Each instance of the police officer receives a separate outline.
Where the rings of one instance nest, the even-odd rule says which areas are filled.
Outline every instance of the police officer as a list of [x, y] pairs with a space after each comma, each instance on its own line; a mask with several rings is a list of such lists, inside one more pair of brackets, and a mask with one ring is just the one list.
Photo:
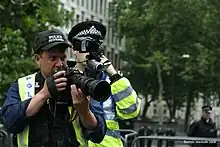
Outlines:
[[[107, 131], [104, 140], [100, 144], [96, 144], [91, 142], [89, 144], [90, 147], [96, 146], [109, 147], [123, 147], [119, 130], [119, 125], [117, 119], [123, 119], [121, 120], [131, 119], [137, 117], [140, 111], [140, 99], [138, 99], [137, 95], [127, 78], [123, 76], [118, 72], [116, 70], [109, 60], [104, 55], [102, 52], [101, 47], [105, 37], [106, 33], [106, 27], [99, 22], [95, 21], [86, 21], [80, 23], [73, 26], [68, 36], [69, 41], [72, 42], [73, 46], [74, 53], [76, 60], [77, 64], [76, 65], [80, 70], [85, 71], [89, 75], [94, 78], [103, 80], [108, 81], [111, 85], [111, 90], [112, 94], [105, 102], [101, 102], [102, 108], [105, 113], [105, 118], [107, 126]], [[95, 68], [91, 68], [90, 64], [88, 64], [90, 60], [94, 62], [98, 62], [103, 64], [105, 66], [99, 70]], [[81, 45], [74, 40], [81, 40]], [[96, 59], [100, 54], [100, 58]], [[86, 44], [85, 40], [89, 41]], [[92, 60], [89, 57], [93, 56]]]
[[[148, 136], [153, 135], [154, 132], [152, 128], [150, 127], [152, 126], [148, 126], [147, 129], [146, 135]], [[147, 147], [151, 147], [152, 143], [152, 141], [153, 140], [149, 139], [147, 141]]]
[[[162, 136], [165, 135], [165, 132], [163, 128], [159, 127], [158, 129], [157, 127], [156, 133], [158, 136]], [[157, 143], [157, 147], [162, 147], [163, 143], [163, 140], [162, 139], [158, 139]]]
[[[172, 128], [167, 128], [165, 133], [167, 137], [168, 136], [175, 136], [176, 135], [174, 129]], [[172, 140], [167, 140], [166, 143], [166, 147], [173, 147], [174, 145], [174, 141]]]
[[[212, 111], [212, 107], [208, 105], [206, 105], [202, 107], [202, 115], [200, 120], [199, 121], [195, 121], [190, 125], [189, 129], [188, 136], [195, 137], [207, 137], [216, 138], [217, 136], [216, 124], [214, 123], [210, 117]], [[207, 143], [201, 144], [195, 143], [197, 144], [192, 144], [193, 147], [216, 147], [216, 144], [214, 143]]]
[[76, 147], [80, 146], [84, 147], [87, 146], [87, 140], [90, 140], [96, 143], [100, 143], [103, 139], [106, 129], [103, 113], [100, 108], [100, 105], [89, 103], [89, 98], [84, 95], [81, 90], [74, 85], [71, 85], [71, 90], [70, 103], [56, 103], [56, 95], [52, 95], [51, 89], [49, 87], [53, 86], [53, 90], [58, 93], [67, 89], [67, 79], [62, 75], [66, 74], [63, 70], [53, 74], [54, 70], [65, 68], [67, 63], [66, 60], [66, 49], [71, 46], [65, 34], [59, 30], [53, 29], [54, 30], [49, 30], [38, 33], [33, 43], [33, 47], [35, 55], [35, 62], [39, 65], [40, 71], [30, 75], [20, 78], [11, 84], [5, 96], [5, 101], [2, 109], [3, 121], [5, 127], [9, 132], [13, 133], [16, 139], [15, 142], [15, 146], [22, 147]]
[[[138, 132], [138, 136], [145, 136], [146, 134], [146, 126], [141, 126]], [[141, 147], [145, 146], [145, 139], [140, 139], [139, 142], [139, 146]]]

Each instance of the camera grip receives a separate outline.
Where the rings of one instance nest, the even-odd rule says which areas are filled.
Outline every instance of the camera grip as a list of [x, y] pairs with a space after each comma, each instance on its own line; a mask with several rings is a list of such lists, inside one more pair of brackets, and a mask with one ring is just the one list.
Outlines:
[[56, 87], [55, 81], [54, 81], [53, 77], [50, 77], [46, 79], [46, 85], [47, 83], [48, 90], [50, 94], [52, 99], [55, 99], [59, 97], [59, 93]]

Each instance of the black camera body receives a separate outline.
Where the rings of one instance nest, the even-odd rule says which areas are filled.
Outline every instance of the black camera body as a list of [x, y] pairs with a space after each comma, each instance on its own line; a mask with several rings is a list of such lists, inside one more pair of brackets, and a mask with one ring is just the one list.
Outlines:
[[[61, 102], [64, 101], [68, 101], [72, 99], [71, 92], [71, 85], [75, 84], [78, 89], [79, 87], [82, 91], [84, 95], [89, 96], [95, 100], [101, 102], [102, 102], [108, 99], [111, 93], [111, 89], [110, 85], [107, 81], [101, 80], [96, 80], [90, 77], [85, 76], [81, 71], [76, 68], [72, 67], [68, 67], [64, 70], [66, 71], [64, 77], [66, 77], [68, 81], [67, 82], [67, 87], [65, 91], [61, 92], [58, 93], [58, 95], [56, 94], [58, 96], [57, 100]], [[57, 72], [59, 71], [55, 71], [55, 73]], [[71, 64], [73, 64], [72, 62]]]

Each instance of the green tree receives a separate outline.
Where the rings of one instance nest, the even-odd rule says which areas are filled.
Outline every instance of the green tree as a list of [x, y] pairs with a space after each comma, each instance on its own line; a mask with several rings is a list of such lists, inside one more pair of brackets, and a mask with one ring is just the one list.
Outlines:
[[38, 32], [49, 29], [53, 27], [61, 27], [67, 24], [72, 20], [74, 12], [70, 12], [64, 9], [61, 4], [60, 0], [47, 0], [23, 1], [24, 3], [18, 3], [22, 1], [14, 0], [2, 0], [0, 3], [0, 35], [0, 72], [0, 97], [1, 99], [5, 91], [13, 81], [19, 77], [29, 73], [36, 67], [32, 59], [33, 52], [32, 49], [32, 43], [34, 38]]
[[[219, 32], [218, 28], [220, 23], [219, 18], [220, 17], [218, 8], [220, 2], [216, 1], [196, 0], [173, 0], [169, 1], [155, 0], [150, 0], [146, 1], [142, 0], [115, 0], [112, 5], [113, 18], [113, 22], [117, 28], [119, 36], [126, 36], [126, 50], [124, 50], [124, 54], [131, 57], [123, 58], [128, 62], [131, 67], [126, 70], [136, 69], [136, 67], [140, 67], [138, 72], [151, 72], [152, 77], [144, 76], [134, 83], [140, 83], [137, 81], [146, 81], [145, 85], [150, 84], [146, 78], [162, 78], [163, 96], [169, 107], [171, 117], [174, 117], [176, 109], [183, 107], [183, 103], [187, 102], [186, 124], [187, 123], [191, 107], [194, 101], [194, 95], [196, 95], [200, 92], [209, 93], [218, 92], [219, 70], [218, 55], [219, 57]], [[156, 76], [155, 71], [155, 67], [157, 72], [161, 69], [161, 76]], [[189, 58], [182, 58], [183, 53], [189, 55]], [[144, 91], [147, 86], [144, 86], [142, 90], [137, 89], [139, 92]], [[136, 62], [135, 58], [141, 59], [141, 62]], [[159, 84], [153, 89], [159, 89], [160, 85]], [[135, 70], [133, 75], [137, 74]], [[129, 62], [135, 62], [132, 64]]]

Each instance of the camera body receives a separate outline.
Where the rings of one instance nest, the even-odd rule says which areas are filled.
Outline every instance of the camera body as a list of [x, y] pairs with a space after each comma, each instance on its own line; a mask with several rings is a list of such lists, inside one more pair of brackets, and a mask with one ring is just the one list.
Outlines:
[[92, 78], [85, 76], [81, 71], [76, 68], [72, 67], [68, 67], [64, 70], [66, 71], [64, 76], [67, 78], [67, 87], [65, 91], [59, 93], [59, 97], [58, 99], [59, 101], [66, 100], [71, 100], [71, 85], [75, 84], [77, 88], [80, 88], [85, 96], [89, 96], [97, 101], [103, 102], [104, 101], [108, 99], [111, 93], [111, 89], [110, 85], [107, 81], [101, 80], [96, 80]]
[[73, 37], [72, 39], [72, 43], [75, 51], [76, 50], [80, 52], [78, 53], [88, 53], [90, 54], [86, 56], [87, 60], [86, 62], [88, 67], [89, 68], [93, 70], [100, 71], [102, 71], [103, 67], [104, 67], [102, 63], [101, 62], [100, 64], [101, 58], [104, 53], [103, 49], [101, 45], [103, 42], [103, 40], [88, 36], [86, 37]]

